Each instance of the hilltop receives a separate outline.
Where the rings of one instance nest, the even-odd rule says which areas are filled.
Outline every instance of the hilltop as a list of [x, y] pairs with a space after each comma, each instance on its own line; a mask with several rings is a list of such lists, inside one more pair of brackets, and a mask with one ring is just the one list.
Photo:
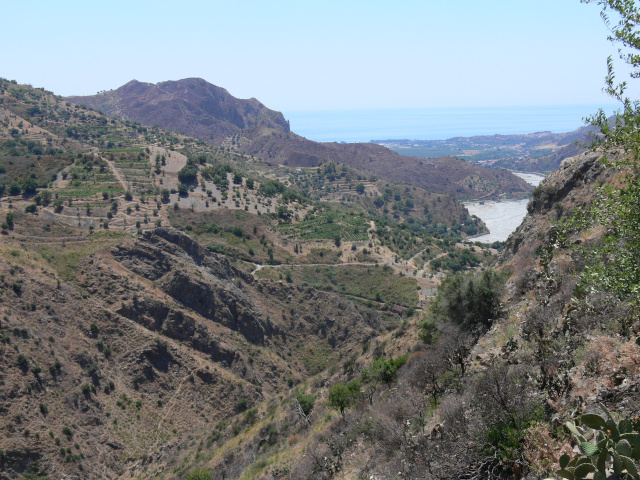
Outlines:
[[148, 127], [155, 125], [198, 138], [217, 146], [223, 146], [239, 153], [250, 155], [269, 163], [294, 167], [316, 167], [327, 162], [338, 162], [388, 181], [412, 184], [434, 192], [451, 194], [460, 199], [495, 199], [501, 196], [520, 197], [528, 195], [532, 190], [531, 186], [506, 170], [497, 172], [451, 157], [429, 159], [401, 156], [387, 148], [372, 144], [357, 143], [353, 144], [321, 143], [308, 140], [289, 131], [289, 125], [281, 114], [268, 109], [256, 100], [237, 100], [224, 90], [201, 79], [186, 79], [173, 82], [162, 82], [157, 85], [132, 81], [116, 90], [91, 96], [67, 97], [69, 101], [92, 106], [108, 115], [122, 120], [133, 119]]
[[182, 133], [216, 143], [243, 130], [251, 130], [261, 126], [284, 132], [289, 132], [289, 125], [280, 112], [276, 112], [267, 108], [254, 98], [246, 100], [236, 99], [224, 89], [197, 78], [188, 78], [183, 80], [162, 82], [157, 84], [145, 83], [133, 80], [115, 90], [104, 92], [94, 96], [68, 97], [68, 101], [89, 106], [102, 111], [107, 115], [125, 120], [133, 120], [148, 126], [158, 125], [168, 130]]

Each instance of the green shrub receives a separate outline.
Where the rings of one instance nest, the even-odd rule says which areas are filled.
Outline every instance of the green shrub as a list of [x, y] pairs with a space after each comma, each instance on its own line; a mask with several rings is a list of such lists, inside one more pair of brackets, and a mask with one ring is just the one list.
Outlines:
[[98, 335], [99, 331], [99, 330], [98, 326], [94, 323], [92, 322], [90, 325], [90, 332], [92, 337], [96, 337]]
[[372, 382], [376, 383], [380, 382], [388, 384], [392, 382], [395, 378], [396, 370], [407, 362], [408, 356], [404, 355], [395, 359], [391, 358], [379, 357], [372, 363], [370, 367], [362, 372], [362, 381], [367, 383]]
[[313, 410], [315, 402], [315, 396], [311, 394], [305, 394], [298, 392], [296, 395], [296, 399], [300, 405], [301, 408], [304, 414], [308, 416]]
[[338, 382], [331, 387], [328, 398], [328, 405], [340, 411], [341, 415], [344, 416], [345, 410], [353, 405], [356, 401], [359, 395], [359, 382], [351, 382], [346, 386], [342, 382]]
[[19, 354], [17, 358], [18, 365], [23, 368], [26, 368], [27, 364], [28, 366], [28, 361], [27, 357], [23, 354]]
[[246, 410], [248, 406], [248, 402], [247, 399], [243, 398], [241, 398], [236, 404], [236, 410], [238, 411], [242, 411]]
[[197, 179], [198, 168], [194, 165], [190, 164], [186, 164], [178, 173], [178, 178], [181, 183], [194, 183]]
[[211, 480], [212, 478], [212, 473], [207, 470], [203, 469], [196, 469], [189, 472], [189, 473], [185, 478], [185, 480]]
[[201, 468], [196, 468], [196, 469], [189, 472], [185, 478], [185, 480], [211, 480], [212, 476], [211, 472], [209, 470], [205, 470]]
[[[477, 326], [488, 327], [492, 321], [501, 314], [501, 299], [504, 292], [505, 279], [498, 273], [491, 269], [486, 269], [479, 275], [472, 273], [455, 275], [446, 279], [440, 286], [435, 300], [432, 305], [429, 313], [435, 321], [450, 321], [470, 329]], [[423, 336], [428, 336], [429, 332], [424, 329], [430, 325], [423, 322]]]

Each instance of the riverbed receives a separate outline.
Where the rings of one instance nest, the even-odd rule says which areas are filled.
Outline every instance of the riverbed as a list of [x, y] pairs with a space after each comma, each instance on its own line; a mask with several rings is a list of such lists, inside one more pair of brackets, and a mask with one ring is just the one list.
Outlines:
[[[473, 238], [474, 241], [485, 243], [492, 243], [496, 241], [505, 241], [512, 232], [519, 226], [527, 212], [526, 207], [529, 199], [523, 199], [521, 200], [487, 201], [481, 202], [472, 202], [464, 204], [470, 214], [475, 215], [484, 221], [488, 228], [490, 233]], [[513, 173], [535, 187], [544, 179], [544, 176], [527, 173]]]

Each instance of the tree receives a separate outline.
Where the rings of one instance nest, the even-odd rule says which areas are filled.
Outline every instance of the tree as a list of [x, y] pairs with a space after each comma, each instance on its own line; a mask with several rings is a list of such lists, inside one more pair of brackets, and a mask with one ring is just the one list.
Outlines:
[[356, 186], [356, 192], [359, 194], [364, 194], [365, 190], [365, 185], [362, 183], [358, 183]]
[[25, 179], [24, 179], [22, 183], [22, 190], [24, 195], [31, 195], [35, 193], [37, 189], [38, 185], [37, 181], [30, 177]]
[[341, 382], [334, 384], [329, 391], [328, 405], [339, 410], [341, 415], [344, 417], [345, 410], [354, 404], [359, 394], [359, 382], [352, 381], [347, 385], [345, 385]]
[[285, 206], [283, 205], [279, 205], [276, 210], [276, 211], [278, 217], [283, 219], [284, 220], [289, 220], [291, 216], [292, 212]]
[[311, 394], [307, 394], [297, 393], [296, 395], [296, 399], [305, 415], [309, 416], [312, 412], [314, 407], [315, 400], [315, 396]]
[[51, 201], [52, 197], [52, 193], [48, 190], [44, 190], [40, 192], [41, 202], [44, 206], [47, 206]]
[[186, 164], [178, 173], [178, 178], [181, 183], [194, 183], [197, 179], [198, 168], [194, 165], [190, 164]]
[[424, 333], [422, 338], [427, 339], [431, 338], [433, 326], [439, 322], [453, 322], [467, 329], [478, 327], [488, 327], [493, 319], [497, 318], [501, 312], [501, 300], [504, 290], [504, 277], [491, 269], [486, 269], [479, 275], [472, 273], [465, 274], [459, 273], [446, 279], [439, 288], [436, 298], [431, 307], [426, 321], [422, 323]]
[[59, 213], [61, 210], [62, 212], [64, 200], [61, 198], [57, 198], [59, 199], [54, 200], [53, 204], [55, 212]]
[[304, 394], [298, 391], [294, 400], [294, 411], [298, 416], [304, 420], [306, 424], [310, 424], [310, 418], [313, 413], [314, 406], [315, 402], [315, 396], [311, 394]]
[[361, 373], [361, 382], [367, 387], [362, 391], [371, 404], [373, 403], [373, 397], [380, 383], [391, 384], [395, 379], [397, 370], [406, 363], [408, 357], [405, 355], [395, 359], [391, 358], [379, 357], [366, 369]]

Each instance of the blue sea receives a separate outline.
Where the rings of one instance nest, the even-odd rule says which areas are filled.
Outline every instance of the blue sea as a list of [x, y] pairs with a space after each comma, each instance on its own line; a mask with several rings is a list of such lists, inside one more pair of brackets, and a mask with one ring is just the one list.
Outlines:
[[443, 108], [356, 110], [293, 111], [282, 112], [290, 122], [292, 131], [311, 140], [325, 142], [368, 142], [374, 140], [403, 139], [420, 140], [441, 140], [459, 136], [466, 137], [478, 135], [509, 134], [522, 134], [546, 131], [557, 133], [570, 132], [584, 125], [584, 118], [596, 112], [601, 107], [610, 115], [616, 109], [616, 105], [570, 105], [564, 106]]

